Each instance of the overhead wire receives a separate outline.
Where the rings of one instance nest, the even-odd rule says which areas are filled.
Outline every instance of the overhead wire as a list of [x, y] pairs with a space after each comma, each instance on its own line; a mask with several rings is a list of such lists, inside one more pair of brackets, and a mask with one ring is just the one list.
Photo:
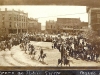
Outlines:
[[79, 13], [69, 14], [59, 15], [51, 16], [43, 17], [39, 17], [36, 19], [43, 18], [54, 17], [62, 16], [71, 15], [83, 14], [87, 13], [85, 12], [83, 13]]

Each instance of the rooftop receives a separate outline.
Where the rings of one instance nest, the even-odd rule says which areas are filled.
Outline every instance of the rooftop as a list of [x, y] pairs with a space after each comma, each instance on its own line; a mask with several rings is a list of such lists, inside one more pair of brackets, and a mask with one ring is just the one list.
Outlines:
[[18, 9], [20, 10], [13, 10], [15, 9], [9, 10], [6, 8], [3, 10], [0, 9], [1, 12], [13, 12], [11, 11], [16, 12], [25, 14], [29, 14], [27, 13], [26, 13], [22, 10]]

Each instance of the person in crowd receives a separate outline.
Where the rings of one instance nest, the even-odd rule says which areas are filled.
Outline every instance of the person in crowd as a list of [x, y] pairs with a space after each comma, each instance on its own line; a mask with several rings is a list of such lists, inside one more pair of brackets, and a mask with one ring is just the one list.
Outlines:
[[[16, 34], [13, 36], [10, 35], [10, 38], [7, 34], [7, 36], [3, 38], [5, 40], [1, 41], [0, 45], [0, 49], [5, 51], [7, 47], [10, 51], [11, 49], [11, 47], [19, 45], [23, 45], [22, 46], [25, 51], [26, 54], [26, 50], [29, 49], [31, 54], [33, 53], [31, 52], [33, 52], [35, 48], [34, 46], [29, 44], [29, 46], [26, 45], [30, 42], [28, 41], [36, 41], [40, 42], [42, 38], [42, 41], [47, 42], [52, 42], [52, 49], [56, 48], [57, 49], [58, 49], [61, 54], [61, 59], [65, 54], [66, 56], [66, 52], [68, 52], [70, 57], [77, 59], [79, 58], [85, 61], [85, 60], [98, 61], [99, 55], [99, 53], [95, 51], [99, 51], [100, 47], [97, 45], [92, 44], [88, 42], [87, 38], [80, 37], [82, 36], [79, 34], [75, 37], [73, 36], [68, 35], [64, 40], [61, 35], [59, 38], [59, 36], [57, 37], [58, 36], [53, 37], [48, 35], [47, 37], [46, 34], [42, 35], [38, 35], [35, 33], [36, 34], [31, 34], [25, 35], [27, 34], [19, 35], [21, 34]], [[43, 52], [42, 48], [40, 51], [40, 55], [39, 60], [41, 56], [42, 58]], [[83, 42], [80, 42], [81, 41]], [[29, 48], [26, 48], [27, 47]]]
[[44, 52], [43, 49], [40, 49], [40, 55], [38, 59], [38, 61], [41, 57], [42, 58]]

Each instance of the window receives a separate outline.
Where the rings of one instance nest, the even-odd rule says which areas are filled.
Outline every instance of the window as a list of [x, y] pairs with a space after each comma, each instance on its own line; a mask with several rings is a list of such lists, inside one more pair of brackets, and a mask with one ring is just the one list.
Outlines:
[[21, 17], [20, 16], [19, 21], [21, 21]]
[[20, 21], [20, 16], [19, 14], [18, 21]]
[[9, 20], [11, 20], [11, 14], [9, 14]]
[[11, 27], [11, 25], [8, 26]]
[[16, 23], [15, 21], [14, 27], [16, 27]]
[[52, 30], [52, 26], [51, 24], [51, 28]]
[[11, 22], [8, 24], [11, 25]]
[[22, 22], [23, 20], [23, 16], [21, 16]]
[[3, 21], [2, 23], [2, 27], [4, 27], [5, 23]]
[[11, 17], [9, 17], [9, 20], [11, 20]]
[[100, 18], [97, 18], [97, 23], [100, 23]]
[[4, 22], [2, 22], [2, 25], [4, 25]]
[[16, 16], [14, 16], [14, 20], [16, 21]]
[[18, 14], [17, 16], [17, 22], [18, 20]]
[[2, 20], [6, 19], [5, 18], [5, 15], [3, 13], [2, 15]]
[[24, 23], [25, 21], [25, 16], [24, 18]]
[[97, 14], [97, 18], [100, 18], [100, 14]]
[[24, 22], [24, 27], [26, 27], [25, 23]]
[[3, 16], [2, 19], [3, 20], [6, 18]]
[[22, 24], [22, 29], [23, 27], [23, 22]]

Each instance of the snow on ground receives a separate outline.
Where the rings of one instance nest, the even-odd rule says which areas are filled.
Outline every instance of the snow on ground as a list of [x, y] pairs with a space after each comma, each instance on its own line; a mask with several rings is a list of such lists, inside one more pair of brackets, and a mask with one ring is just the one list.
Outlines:
[[[0, 51], [0, 66], [57, 66], [58, 59], [60, 58], [60, 53], [57, 49], [53, 49], [52, 51], [51, 45], [52, 47], [52, 43], [48, 42], [39, 42], [31, 41], [30, 43], [34, 45], [37, 52], [35, 58], [35, 59], [30, 58], [30, 54], [29, 56], [28, 52], [29, 54], [28, 50], [26, 55], [25, 51], [21, 50], [18, 44], [18, 46], [13, 46], [10, 52], [7, 48], [6, 51]], [[84, 61], [80, 59], [81, 60], [77, 60], [75, 59], [70, 57], [69, 60], [70, 60], [74, 61], [69, 63], [71, 64], [69, 65], [78, 67], [83, 66], [81, 67], [86, 66], [84, 67], [89, 66], [98, 66], [96, 67], [100, 66], [100, 62], [97, 63], [92, 61]], [[44, 62], [40, 62], [38, 59], [40, 50], [38, 49], [41, 47], [42, 47], [44, 51], [44, 54], [45, 52], [47, 56], [44, 60]]]

